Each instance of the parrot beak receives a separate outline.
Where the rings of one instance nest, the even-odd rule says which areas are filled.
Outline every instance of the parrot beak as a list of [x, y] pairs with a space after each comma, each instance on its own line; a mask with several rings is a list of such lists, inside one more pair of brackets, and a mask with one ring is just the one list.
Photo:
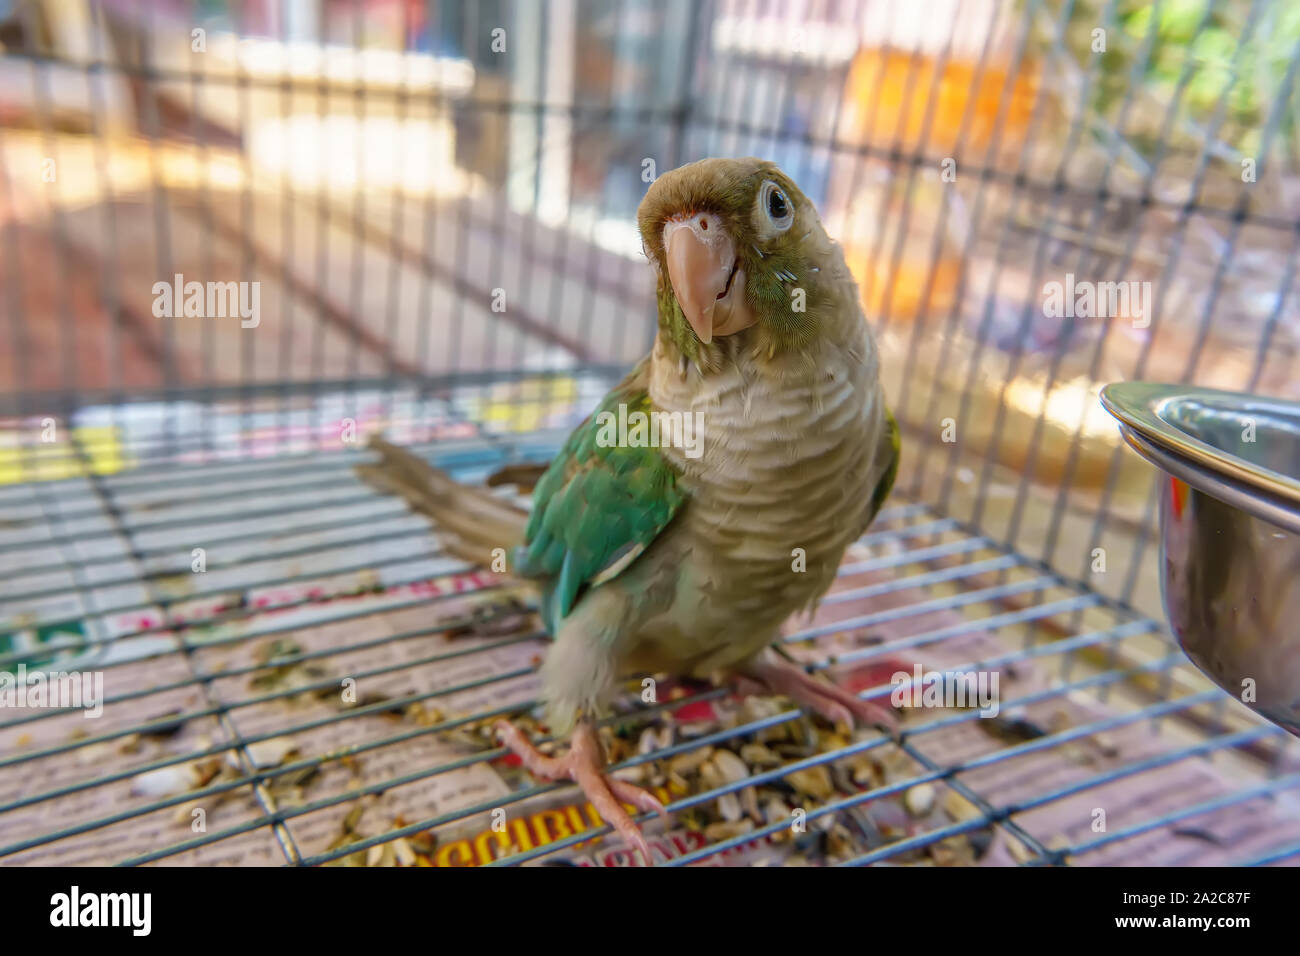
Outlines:
[[701, 342], [708, 344], [716, 336], [730, 335], [754, 324], [754, 319], [745, 301], [745, 275], [736, 256], [734, 242], [724, 229], [720, 217], [710, 213], [696, 213], [669, 220], [664, 227], [664, 243], [667, 269], [673, 289], [684, 315]]

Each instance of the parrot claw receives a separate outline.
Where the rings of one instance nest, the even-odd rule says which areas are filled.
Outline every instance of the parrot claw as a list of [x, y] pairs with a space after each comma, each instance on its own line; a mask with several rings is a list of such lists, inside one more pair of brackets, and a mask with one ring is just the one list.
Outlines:
[[834, 725], [846, 724], [850, 727], [861, 724], [878, 726], [892, 736], [896, 733], [898, 726], [897, 718], [890, 709], [867, 700], [829, 681], [820, 680], [792, 664], [772, 657], [764, 657], [749, 664], [745, 671], [746, 675], [759, 681], [772, 691], [787, 696], [821, 716]]
[[610, 776], [605, 772], [606, 758], [594, 726], [586, 721], [580, 722], [573, 733], [569, 752], [561, 758], [543, 755], [517, 728], [505, 721], [500, 721], [494, 727], [503, 744], [519, 757], [524, 766], [536, 777], [550, 781], [568, 779], [576, 783], [606, 822], [630, 845], [641, 852], [648, 866], [653, 866], [654, 860], [648, 841], [622, 804], [627, 803], [643, 812], [656, 812], [668, 823], [668, 814], [662, 803], [649, 792], [628, 782]]

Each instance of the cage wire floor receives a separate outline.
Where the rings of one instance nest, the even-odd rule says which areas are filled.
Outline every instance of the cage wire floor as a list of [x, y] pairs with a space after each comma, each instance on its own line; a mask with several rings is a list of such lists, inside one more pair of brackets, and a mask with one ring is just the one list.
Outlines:
[[[0, 854], [5, 863], [456, 865], [517, 863], [636, 864], [571, 785], [537, 785], [489, 736], [495, 717], [531, 718], [546, 641], [523, 593], [495, 574], [445, 557], [424, 519], [358, 481], [353, 466], [374, 457], [362, 444], [227, 460], [220, 444], [199, 464], [177, 464], [139, 447], [139, 470], [97, 475], [97, 449], [78, 438], [45, 453], [73, 456], [87, 466], [81, 476], [0, 487], [0, 600], [8, 613], [21, 604], [31, 624], [8, 635], [0, 667], [103, 672], [103, 716], [89, 721], [78, 711], [27, 710], [0, 722]], [[616, 772], [660, 792], [673, 816], [670, 826], [644, 821], [661, 864], [1293, 864], [1300, 855], [1299, 777], [1287, 736], [1209, 686], [1154, 623], [920, 502], [895, 497], [849, 554], [815, 618], [791, 622], [784, 640], [792, 655], [866, 696], [887, 700], [894, 672], [983, 670], [999, 675], [1000, 713], [990, 719], [975, 708], [905, 710], [901, 743], [870, 729], [829, 728], [778, 697], [739, 697], [733, 688], [659, 679], [653, 704], [634, 681], [605, 725]], [[479, 481], [511, 462], [547, 460], [563, 432], [493, 433], [440, 397], [352, 394], [324, 398], [388, 413], [393, 435], [464, 481]], [[211, 445], [212, 429], [178, 440]]]

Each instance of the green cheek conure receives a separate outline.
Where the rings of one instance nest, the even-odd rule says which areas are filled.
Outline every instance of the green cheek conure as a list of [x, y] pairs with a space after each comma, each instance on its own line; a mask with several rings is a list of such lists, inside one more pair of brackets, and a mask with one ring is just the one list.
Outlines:
[[[705, 159], [665, 174], [651, 185], [638, 210], [639, 230], [658, 283], [658, 332], [653, 349], [574, 432], [536, 485], [531, 515], [484, 490], [462, 486], [408, 453], [379, 441], [384, 463], [361, 469], [368, 481], [401, 494], [436, 520], [444, 546], [454, 555], [486, 565], [497, 547], [514, 555], [510, 570], [539, 586], [543, 621], [554, 640], [541, 670], [547, 723], [555, 735], [570, 735], [571, 747], [564, 757], [543, 756], [514, 726], [498, 726], [504, 741], [537, 777], [575, 780], [605, 819], [650, 861], [651, 851], [622, 804], [663, 812], [651, 793], [605, 774], [605, 759], [594, 724], [621, 677], [661, 672], [702, 677], [728, 673], [749, 678], [797, 700], [833, 722], [891, 722], [892, 714], [796, 667], [769, 650], [789, 614], [813, 606], [831, 584], [847, 546], [864, 533], [891, 489], [898, 466], [899, 437], [880, 385], [876, 349], [841, 249], [828, 237], [812, 204], [773, 163], [752, 159]], [[638, 411], [661, 427], [639, 433], [615, 423], [636, 422]]]

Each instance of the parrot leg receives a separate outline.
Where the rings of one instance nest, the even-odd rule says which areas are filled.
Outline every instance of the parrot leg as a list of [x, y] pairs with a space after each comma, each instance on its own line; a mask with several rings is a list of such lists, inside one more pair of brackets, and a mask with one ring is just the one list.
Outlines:
[[863, 699], [827, 680], [820, 680], [796, 666], [766, 651], [740, 669], [743, 675], [758, 681], [772, 691], [789, 697], [820, 715], [833, 724], [843, 723], [852, 726], [857, 722], [873, 725], [882, 725], [891, 732], [897, 728], [897, 719], [890, 709]]
[[577, 725], [572, 735], [569, 752], [562, 757], [553, 757], [540, 753], [518, 728], [504, 721], [498, 722], [495, 728], [504, 745], [519, 757], [524, 766], [536, 777], [550, 781], [565, 779], [575, 781], [600, 814], [628, 844], [641, 851], [649, 867], [654, 864], [649, 844], [639, 828], [621, 804], [625, 802], [644, 812], [657, 812], [668, 822], [668, 814], [661, 802], [648, 791], [606, 773], [607, 760], [594, 725], [583, 719]]

